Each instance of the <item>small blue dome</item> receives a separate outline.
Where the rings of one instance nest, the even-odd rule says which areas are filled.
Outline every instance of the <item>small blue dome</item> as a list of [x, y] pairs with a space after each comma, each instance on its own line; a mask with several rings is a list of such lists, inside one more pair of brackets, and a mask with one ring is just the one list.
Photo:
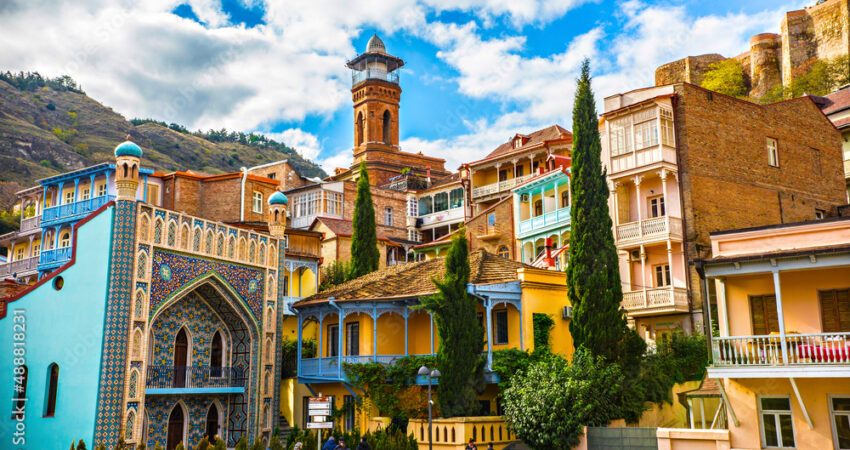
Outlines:
[[123, 142], [116, 147], [113, 154], [117, 157], [126, 156], [131, 156], [141, 158], [143, 152], [141, 148], [136, 144], [129, 140]]
[[276, 191], [269, 197], [268, 202], [271, 205], [288, 205], [288, 198], [282, 192]]

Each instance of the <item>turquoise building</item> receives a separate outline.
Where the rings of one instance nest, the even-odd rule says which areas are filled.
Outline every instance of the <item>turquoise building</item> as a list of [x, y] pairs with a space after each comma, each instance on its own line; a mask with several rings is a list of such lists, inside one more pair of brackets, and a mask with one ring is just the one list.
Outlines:
[[[41, 251], [38, 282], [0, 304], [0, 340], [10, 348], [0, 360], [0, 400], [9, 410], [0, 420], [0, 441], [30, 449], [66, 449], [72, 441], [83, 439], [90, 449], [101, 443], [112, 449], [121, 435], [132, 446], [144, 442], [151, 449], [158, 444], [169, 450], [181, 443], [188, 449], [206, 436], [222, 439], [232, 448], [240, 438], [268, 440], [275, 425], [280, 400], [281, 326], [284, 309], [284, 240], [287, 200], [282, 194], [269, 197], [267, 232], [233, 226], [161, 208], [147, 202], [149, 170], [140, 167], [141, 148], [128, 140], [115, 148], [115, 164], [104, 164], [42, 181], [43, 205], [49, 205], [48, 191], [60, 200], [41, 209], [41, 241], [58, 243], [55, 249]], [[46, 251], [62, 249], [62, 256], [45, 258]]]

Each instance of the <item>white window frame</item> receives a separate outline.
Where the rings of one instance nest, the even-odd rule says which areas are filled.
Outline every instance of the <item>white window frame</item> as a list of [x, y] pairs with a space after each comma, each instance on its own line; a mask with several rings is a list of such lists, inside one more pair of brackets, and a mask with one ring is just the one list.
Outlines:
[[105, 182], [101, 184], [100, 184], [97, 189], [97, 196], [99, 197], [107, 195], [107, 186]]
[[828, 398], [829, 408], [830, 426], [832, 431], [834, 446], [835, 450], [845, 450], [850, 449], [850, 447], [844, 447], [846, 448], [839, 447], [837, 431], [835, 427], [835, 420], [836, 416], [842, 416], [846, 417], [847, 421], [850, 422], [850, 411], [835, 411], [833, 405], [833, 399], [850, 399], [850, 395], [829, 395]]
[[[655, 218], [664, 217], [666, 214], [666, 202], [663, 194], [659, 195], [653, 196], [647, 198], [648, 214], [651, 218]], [[656, 202], [657, 200], [658, 215], [653, 215], [653, 202]]]
[[[67, 230], [63, 230], [65, 231], [60, 231], [59, 238], [59, 247], [57, 248], [65, 248], [70, 247], [71, 243], [72, 235], [71, 237], [71, 232]], [[66, 236], [67, 234], [67, 239], [63, 238], [63, 236]]]
[[69, 204], [74, 202], [74, 191], [68, 191], [64, 193], [63, 205], [64, 204]]
[[40, 256], [41, 245], [40, 241], [39, 243], [33, 243], [33, 245], [31, 251], [32, 257], [36, 257]]
[[252, 198], [252, 212], [262, 214], [263, 212], [263, 196], [262, 192], [257, 191], [253, 191]]
[[385, 207], [384, 212], [384, 225], [390, 227], [394, 226], [393, 225], [393, 208], [391, 207]]
[[[669, 263], [662, 263], [664, 264], [653, 265], [653, 280], [657, 288], [668, 287], [672, 285], [672, 272]], [[658, 277], [660, 273], [662, 280], [665, 283], [660, 285]], [[661, 270], [659, 273], [659, 269]]]
[[89, 200], [90, 198], [91, 193], [91, 189], [87, 187], [85, 188], [83, 188], [82, 191], [81, 200]]
[[768, 155], [768, 162], [769, 166], [774, 167], [780, 167], [780, 162], [778, 148], [778, 140], [774, 138], [768, 137], [766, 140], [766, 147]]
[[[493, 345], [505, 345], [509, 344], [510, 340], [510, 322], [509, 314], [507, 308], [503, 309], [493, 310], [492, 313], [493, 341], [494, 339]], [[498, 316], [502, 315], [503, 313], [505, 317], [505, 333], [506, 339], [503, 341], [499, 341], [498, 338], [499, 332], [501, 328], [497, 326], [499, 322], [498, 321]]]
[[19, 261], [25, 258], [25, 255], [26, 251], [25, 247], [19, 247], [15, 250], [13, 262], [14, 261]]
[[[796, 441], [797, 437], [796, 428], [794, 422], [793, 407], [790, 395], [757, 395], [757, 405], [761, 442], [763, 448], [778, 449], [792, 449], [796, 448]], [[775, 447], [766, 445], [766, 439], [763, 414], [772, 414], [776, 425], [777, 438], [781, 446]], [[792, 435], [795, 444], [791, 446], [785, 446], [782, 440], [780, 425], [778, 419], [778, 415], [787, 413], [791, 417]], [[762, 410], [762, 399], [787, 399], [789, 403], [789, 411], [773, 410]]]

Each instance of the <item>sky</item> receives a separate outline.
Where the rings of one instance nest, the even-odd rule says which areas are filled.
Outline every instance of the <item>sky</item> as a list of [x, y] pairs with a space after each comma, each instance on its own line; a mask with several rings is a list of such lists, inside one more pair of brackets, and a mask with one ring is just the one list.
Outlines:
[[760, 32], [778, 32], [783, 12], [807, 6], [811, 1], [725, 0], [629, 1], [587, 0], [231, 0], [0, 0], [0, 70], [37, 71], [46, 76], [71, 75], [89, 95], [128, 118], [148, 118], [179, 123], [191, 129], [221, 129], [260, 132], [292, 146], [327, 170], [351, 165], [353, 133], [350, 72], [344, 63], [364, 51], [369, 37], [378, 33], [390, 53], [407, 62], [401, 72], [400, 134], [402, 150], [446, 158], [449, 169], [482, 157], [517, 133], [526, 133], [557, 123], [570, 130], [575, 81], [582, 59], [590, 57], [598, 105], [605, 96], [652, 85], [655, 67], [685, 56], [712, 53], [733, 56], [747, 50], [749, 37]]

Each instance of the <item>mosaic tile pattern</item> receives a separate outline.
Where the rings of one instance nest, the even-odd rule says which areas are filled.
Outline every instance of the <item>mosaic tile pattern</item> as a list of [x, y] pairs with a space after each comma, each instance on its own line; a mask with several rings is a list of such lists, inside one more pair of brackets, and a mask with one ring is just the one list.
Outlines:
[[112, 228], [112, 245], [110, 263], [110, 277], [107, 295], [103, 351], [99, 384], [99, 392], [95, 428], [95, 442], [110, 445], [117, 441], [122, 426], [124, 383], [127, 353], [127, 332], [129, 321], [133, 282], [135, 232], [136, 228], [136, 203], [131, 201], [116, 201], [114, 208], [114, 214]]
[[[254, 314], [254, 319], [259, 322], [262, 320], [262, 309], [265, 287], [263, 280], [263, 271], [239, 265], [218, 262], [204, 258], [187, 256], [156, 249], [154, 252], [150, 296], [150, 315], [153, 315], [160, 306], [164, 302], [173, 294], [194, 280], [210, 273], [215, 273], [221, 278], [227, 281], [232, 289], [247, 303], [250, 309]], [[167, 266], [167, 270], [162, 270], [163, 266]], [[164, 279], [163, 273], [167, 274]]]
[[[184, 417], [188, 425], [188, 443], [191, 449], [199, 443], [206, 431], [206, 419], [211, 405], [218, 399], [218, 403], [226, 408], [228, 400], [226, 395], [218, 396], [206, 395], [204, 396], [182, 396], [178, 398], [173, 396], [155, 396], [146, 398], [145, 409], [149, 417], [148, 432], [148, 438], [146, 448], [153, 449], [157, 444], [165, 448], [167, 436], [168, 421], [171, 411], [181, 400], [188, 411], [188, 417]], [[236, 444], [228, 444], [232, 447]]]
[[209, 365], [211, 344], [214, 333], [218, 330], [222, 330], [223, 338], [227, 340], [225, 329], [230, 329], [216, 316], [208, 305], [196, 295], [190, 294], [161, 313], [151, 327], [151, 331], [154, 337], [153, 361], [147, 363], [162, 366], [173, 366], [173, 345], [177, 333], [184, 325], [189, 333], [191, 354], [191, 365], [196, 367]]

